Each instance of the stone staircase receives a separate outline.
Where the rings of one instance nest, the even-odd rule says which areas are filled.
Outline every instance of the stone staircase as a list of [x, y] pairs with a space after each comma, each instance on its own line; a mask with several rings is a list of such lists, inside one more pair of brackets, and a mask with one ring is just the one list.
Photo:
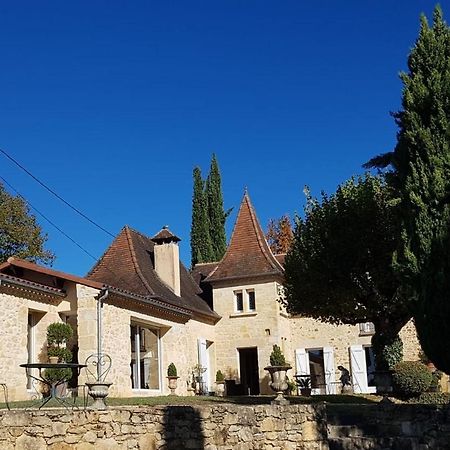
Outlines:
[[396, 420], [396, 406], [384, 408], [379, 406], [358, 407], [353, 410], [342, 405], [327, 405], [327, 431], [329, 450], [364, 450], [368, 449], [393, 450], [419, 450], [450, 449], [450, 442], [443, 441], [439, 438], [441, 427], [433, 429], [423, 427], [424, 421], [419, 417], [412, 416], [400, 421]]

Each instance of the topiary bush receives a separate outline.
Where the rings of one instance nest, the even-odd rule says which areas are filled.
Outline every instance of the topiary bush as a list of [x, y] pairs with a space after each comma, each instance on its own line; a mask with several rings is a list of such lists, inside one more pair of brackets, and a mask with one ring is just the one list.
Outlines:
[[404, 361], [395, 365], [393, 375], [393, 382], [394, 392], [401, 398], [406, 398], [416, 397], [425, 392], [429, 389], [433, 379], [431, 371], [426, 366], [420, 362], [412, 361]]
[[270, 356], [270, 365], [273, 366], [285, 366], [286, 362], [285, 357], [280, 348], [278, 345], [273, 345], [273, 349]]
[[170, 377], [177, 377], [177, 370], [175, 365], [173, 362], [169, 364], [167, 371], [167, 376]]
[[220, 371], [222, 370], [217, 370], [216, 375], [216, 382], [224, 382], [225, 378], [224, 374]]

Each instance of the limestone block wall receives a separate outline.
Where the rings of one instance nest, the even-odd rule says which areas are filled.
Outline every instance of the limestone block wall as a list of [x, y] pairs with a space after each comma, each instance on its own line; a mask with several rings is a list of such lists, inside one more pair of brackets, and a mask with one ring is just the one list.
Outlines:
[[448, 408], [429, 405], [350, 405], [340, 405], [341, 413], [330, 405], [250, 406], [221, 404], [196, 406], [120, 407], [98, 412], [92, 411], [40, 410], [28, 411], [0, 411], [0, 449], [5, 450], [157, 450], [161, 449], [256, 450], [278, 449], [283, 450], [373, 449], [448, 449], [450, 440], [450, 412]]
[[[257, 347], [258, 353], [259, 379], [264, 380], [267, 376], [267, 372], [263, 368], [269, 364], [269, 359], [273, 344], [281, 345], [282, 337], [289, 337], [289, 334], [285, 328], [280, 329], [280, 306], [277, 300], [278, 296], [277, 283], [273, 281], [269, 282], [249, 281], [243, 284], [229, 286], [214, 286], [214, 301], [215, 311], [223, 318], [215, 325], [216, 333], [216, 367], [229, 376], [235, 377], [239, 380], [239, 356], [237, 348]], [[256, 310], [251, 312], [236, 313], [235, 308], [235, 299], [234, 292], [239, 291], [245, 291], [250, 289], [255, 291]], [[260, 388], [265, 390], [265, 382]]]
[[420, 359], [419, 357], [421, 348], [420, 344], [418, 340], [417, 333], [413, 320], [410, 320], [403, 328], [400, 333], [401, 338], [403, 343], [404, 360], [409, 361], [416, 361]]
[[61, 321], [58, 311], [58, 305], [62, 300], [46, 296], [41, 296], [31, 292], [6, 287], [0, 294], [1, 307], [0, 312], [0, 355], [0, 382], [7, 382], [10, 400], [15, 401], [28, 399], [30, 394], [27, 390], [27, 379], [25, 369], [19, 367], [20, 365], [28, 362], [28, 313], [33, 314], [34, 321], [33, 334], [33, 362], [47, 361], [46, 344], [46, 331], [49, 324], [53, 322]]
[[[214, 326], [191, 320], [187, 324], [182, 324], [168, 320], [155, 317], [120, 306], [116, 303], [112, 304], [106, 301], [102, 311], [103, 333], [102, 342], [103, 350], [112, 357], [112, 368], [107, 380], [114, 382], [110, 389], [111, 395], [123, 397], [160, 395], [170, 393], [166, 378], [168, 365], [172, 362], [176, 365], [179, 375], [177, 394], [187, 394], [187, 381], [194, 365], [198, 363], [198, 357], [197, 342], [198, 338], [203, 338], [212, 343], [211, 354], [211, 374], [215, 368], [214, 347], [215, 335]], [[160, 390], [133, 390], [131, 382], [131, 338], [130, 327], [132, 323], [159, 329], [160, 337], [159, 357], [160, 377]], [[94, 353], [96, 348], [96, 341], [94, 340]]]
[[[325, 347], [333, 347], [334, 351], [334, 355], [335, 369], [338, 375], [337, 366], [342, 365], [348, 368], [350, 367], [350, 360], [349, 349], [351, 345], [358, 345], [369, 346], [371, 341], [371, 336], [360, 336], [359, 327], [350, 325], [334, 325], [321, 322], [310, 318], [297, 317], [291, 318], [292, 348], [293, 352], [296, 348], [317, 349]], [[295, 353], [289, 356], [295, 361]]]

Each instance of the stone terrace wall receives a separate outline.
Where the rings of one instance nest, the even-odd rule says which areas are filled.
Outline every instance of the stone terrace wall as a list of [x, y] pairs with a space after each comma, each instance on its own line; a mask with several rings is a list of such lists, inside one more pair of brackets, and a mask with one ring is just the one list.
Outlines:
[[69, 412], [62, 410], [0, 412], [0, 450], [70, 450], [110, 450], [114, 449], [165, 450], [200, 449], [211, 450], [245, 450], [256, 449], [291, 450], [295, 449], [314, 450], [395, 448], [400, 449], [450, 449], [450, 408], [412, 405], [381, 406], [377, 405], [341, 405], [337, 409], [324, 404], [312, 405], [268, 406], [241, 406], [224, 404], [207, 406], [116, 407], [106, 411], [79, 411]]

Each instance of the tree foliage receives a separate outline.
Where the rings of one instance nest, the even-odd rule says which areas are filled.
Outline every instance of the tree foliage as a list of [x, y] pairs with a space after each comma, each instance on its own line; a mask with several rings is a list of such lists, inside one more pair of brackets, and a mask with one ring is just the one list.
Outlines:
[[408, 58], [408, 72], [400, 74], [403, 84], [402, 109], [394, 115], [399, 128], [397, 144], [393, 152], [375, 158], [367, 164], [374, 166], [385, 166], [391, 163], [392, 169], [388, 179], [400, 198], [401, 240], [395, 256], [396, 267], [405, 289], [409, 289], [412, 297], [416, 300], [415, 321], [422, 347], [437, 367], [450, 373], [450, 355], [446, 343], [450, 342], [450, 239], [449, 235], [450, 219], [450, 29], [444, 21], [441, 9], [437, 7], [434, 12], [433, 23], [431, 28], [423, 15], [418, 38]]
[[224, 212], [221, 177], [216, 157], [213, 153], [209, 174], [205, 182], [202, 178], [200, 168], [195, 168], [193, 173], [194, 187], [192, 209], [191, 242], [191, 261], [192, 267], [198, 263], [218, 261], [222, 258], [226, 250], [226, 242], [225, 221], [231, 210]]
[[202, 180], [200, 168], [196, 167], [193, 172], [193, 178], [194, 182], [192, 206], [192, 221], [190, 238], [191, 242], [191, 264], [193, 268], [198, 263], [208, 262], [212, 260], [212, 247], [209, 232], [207, 208], [206, 196], [204, 190], [204, 181]]
[[13, 196], [7, 192], [0, 182], [0, 262], [5, 262], [9, 257], [14, 256], [37, 263], [51, 264], [54, 259], [53, 253], [44, 248], [47, 239], [47, 235], [43, 233], [41, 228], [37, 222], [35, 216], [31, 214], [29, 208], [23, 199], [19, 197]]
[[222, 258], [226, 250], [226, 238], [225, 223], [227, 215], [224, 210], [221, 177], [220, 172], [215, 154], [213, 154], [211, 162], [209, 174], [206, 181], [206, 192], [208, 209], [209, 231], [211, 241], [212, 249], [211, 261], [220, 261]]
[[385, 366], [389, 364], [383, 360], [383, 348], [396, 340], [399, 331], [411, 316], [407, 302], [399, 290], [399, 284], [391, 264], [393, 253], [397, 245], [397, 209], [390, 190], [382, 178], [368, 175], [350, 180], [338, 187], [337, 192], [329, 196], [323, 193], [320, 201], [312, 198], [308, 191], [304, 219], [297, 217], [293, 244], [286, 257], [285, 266], [285, 303], [289, 312], [293, 314], [300, 314], [335, 324], [354, 324], [371, 321], [375, 326], [377, 347], [377, 364]]
[[272, 219], [269, 222], [267, 231], [266, 236], [267, 241], [271, 250], [275, 254], [280, 254], [287, 253], [292, 243], [293, 237], [293, 232], [292, 228], [291, 221], [287, 214], [276, 220]]

